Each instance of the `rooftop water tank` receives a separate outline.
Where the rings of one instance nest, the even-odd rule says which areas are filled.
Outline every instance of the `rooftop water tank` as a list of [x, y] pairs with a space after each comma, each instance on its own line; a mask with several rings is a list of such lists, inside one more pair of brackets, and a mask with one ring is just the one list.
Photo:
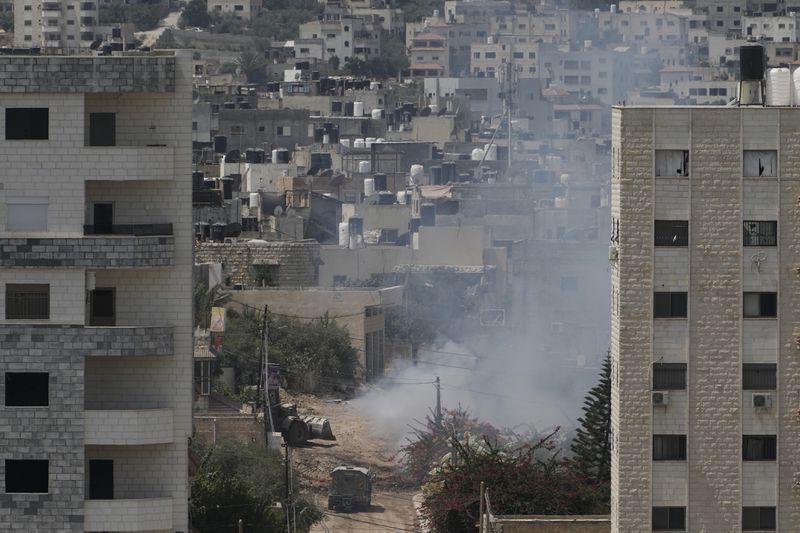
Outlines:
[[791, 75], [788, 68], [773, 68], [768, 70], [767, 75], [766, 105], [770, 106], [789, 106], [791, 103]]

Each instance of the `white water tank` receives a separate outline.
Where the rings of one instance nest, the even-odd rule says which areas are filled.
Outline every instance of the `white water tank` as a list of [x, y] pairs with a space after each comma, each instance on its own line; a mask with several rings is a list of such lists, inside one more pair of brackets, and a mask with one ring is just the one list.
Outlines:
[[330, 135], [328, 134], [324, 134], [323, 137], [323, 144], [327, 145], [330, 144]]
[[354, 139], [353, 146], [353, 148], [365, 148], [365, 139], [361, 138], [356, 138], [358, 139]]
[[437, 104], [431, 104], [428, 106], [432, 115], [438, 113], [439, 109]]
[[791, 75], [788, 68], [773, 68], [768, 70], [767, 74], [766, 95], [766, 104], [769, 106], [789, 106], [791, 103]]
[[617, 11], [617, 5], [615, 4], [610, 4], [610, 12], [612, 13], [616, 13]]
[[375, 120], [377, 120], [381, 118], [381, 116], [382, 110], [378, 108], [371, 110], [371, 118]]
[[407, 191], [403, 190], [404, 191], [398, 191], [396, 194], [397, 203], [401, 205], [406, 205], [407, 203], [407, 195], [408, 195]]
[[490, 145], [488, 144], [484, 146], [484, 150], [486, 154], [485, 160], [492, 161], [497, 161], [497, 144], [492, 144]]
[[794, 71], [793, 76], [793, 86], [794, 98], [793, 105], [800, 105], [800, 68]]
[[487, 44], [491, 45], [494, 44], [494, 37], [492, 36], [488, 36], [487, 40]]
[[377, 138], [369, 137], [365, 139], [365, 148], [369, 148], [375, 143], [376, 139]]
[[351, 144], [350, 139], [344, 138], [343, 138], [339, 141], [342, 146], [349, 148]]
[[355, 101], [353, 104], [353, 116], [358, 117], [362, 117], [364, 113], [364, 104], [363, 102]]
[[259, 207], [260, 203], [260, 195], [257, 193], [250, 193], [249, 196], [249, 204], [250, 208]]
[[348, 222], [340, 222], [338, 225], [338, 245], [344, 247], [348, 247], [349, 243], [349, 227]]
[[410, 166], [410, 175], [412, 183], [420, 183], [420, 179], [421, 179], [424, 173], [424, 165], [415, 164]]
[[374, 82], [370, 82], [370, 90], [378, 90], [380, 87], [380, 83], [378, 82], [372, 81]]
[[361, 173], [370, 173], [371, 171], [371, 165], [370, 161], [366, 160], [363, 160], [358, 162], [358, 172]]
[[273, 149], [271, 152], [271, 160], [273, 164], [277, 163], [278, 161], [278, 151], [277, 149]]
[[376, 138], [375, 143], [384, 143], [385, 141], [385, 139], [383, 138]]
[[483, 160], [485, 152], [482, 148], [476, 148], [472, 150], [471, 155], [471, 160], [475, 161], [479, 161]]
[[556, 208], [560, 208], [562, 209], [567, 207], [568, 203], [567, 198], [563, 197], [556, 197], [554, 200], [554, 205]]
[[368, 178], [364, 179], [364, 195], [366, 196], [370, 196], [375, 193], [375, 185], [374, 178]]

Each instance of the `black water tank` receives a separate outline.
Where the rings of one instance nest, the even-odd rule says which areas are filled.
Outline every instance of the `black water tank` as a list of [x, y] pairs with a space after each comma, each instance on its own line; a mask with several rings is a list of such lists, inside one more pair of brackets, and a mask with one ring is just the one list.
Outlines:
[[117, 27], [116, 28], [112, 28], [112, 38], [116, 39], [120, 39], [122, 37], [122, 33], [121, 28]]
[[396, 198], [395, 194], [389, 191], [384, 190], [378, 193], [378, 205], [392, 205], [396, 202]]
[[348, 230], [350, 235], [363, 235], [363, 219], [360, 215], [355, 215], [348, 218]]
[[204, 188], [204, 171], [194, 171], [192, 174], [192, 186], [193, 190], [200, 190]]
[[380, 192], [381, 191], [388, 191], [388, 181], [386, 173], [376, 173], [374, 176], [374, 182], [375, 190]]
[[228, 177], [233, 180], [233, 191], [241, 191], [242, 175], [239, 173], [231, 173]]
[[443, 175], [442, 170], [442, 166], [430, 166], [430, 183], [434, 185], [440, 185], [443, 183], [442, 178]]
[[451, 161], [444, 161], [441, 166], [442, 168], [442, 177], [443, 183], [454, 183], [457, 181], [456, 172], [456, 166], [455, 162]]
[[413, 217], [410, 219], [409, 226], [409, 231], [412, 233], [418, 232], [418, 230], [421, 224], [421, 218], [419, 217]]
[[420, 206], [420, 225], [430, 227], [435, 226], [435, 218], [436, 208], [434, 204], [429, 203], [425, 203]]
[[223, 190], [223, 198], [226, 200], [231, 200], [233, 191], [234, 179], [227, 177], [223, 177], [225, 178], [220, 178], [221, 189]]
[[341, 114], [342, 112], [343, 106], [341, 101], [332, 101], [331, 104], [331, 110], [332, 114]]
[[766, 65], [764, 49], [761, 45], [745, 45], [740, 47], [739, 51], [740, 63], [740, 77], [741, 81], [758, 81], [764, 79], [764, 74]]
[[253, 163], [261, 164], [265, 163], [266, 158], [266, 154], [264, 149], [258, 148], [254, 150], [253, 156], [254, 158]]
[[210, 237], [212, 241], [217, 242], [224, 242], [226, 225], [221, 223], [216, 223], [211, 226], [210, 233]]
[[201, 235], [200, 240], [208, 240], [210, 237], [210, 224], [205, 222], [197, 222], [198, 230], [198, 235]]
[[227, 136], [214, 136], [214, 149], [215, 153], [227, 153]]
[[354, 102], [350, 101], [348, 102], [344, 102], [344, 115], [347, 116], [353, 116], [354, 112]]
[[325, 132], [325, 128], [314, 128], [313, 133], [313, 139], [314, 143], [322, 143]]

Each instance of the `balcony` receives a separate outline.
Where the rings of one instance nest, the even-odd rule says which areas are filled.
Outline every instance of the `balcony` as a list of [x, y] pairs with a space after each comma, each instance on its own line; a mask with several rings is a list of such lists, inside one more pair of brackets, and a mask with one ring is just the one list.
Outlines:
[[128, 326], [86, 327], [78, 325], [41, 325], [19, 324], [0, 324], [0, 358], [13, 355], [35, 357], [42, 355], [60, 355], [66, 358], [73, 357], [104, 357], [173, 356], [173, 328], [169, 326]]
[[104, 235], [94, 235], [99, 228], [92, 226], [84, 227], [87, 237], [45, 238], [0, 238], [0, 267], [96, 268], [125, 268], [166, 267], [174, 265], [175, 245], [171, 224], [159, 225], [125, 226], [111, 226], [111, 235], [103, 228]]
[[173, 443], [173, 409], [141, 409], [139, 410], [85, 410], [85, 445], [117, 445], [132, 446]]
[[151, 498], [145, 499], [86, 500], [84, 506], [84, 531], [89, 532], [95, 532], [106, 531], [111, 532], [160, 531], [173, 529], [173, 503], [171, 498]]
[[174, 166], [175, 152], [174, 147], [160, 145], [156, 146], [86, 146], [81, 149], [81, 160], [85, 163], [81, 168], [86, 180], [126, 181], [131, 180], [171, 180], [174, 176]]

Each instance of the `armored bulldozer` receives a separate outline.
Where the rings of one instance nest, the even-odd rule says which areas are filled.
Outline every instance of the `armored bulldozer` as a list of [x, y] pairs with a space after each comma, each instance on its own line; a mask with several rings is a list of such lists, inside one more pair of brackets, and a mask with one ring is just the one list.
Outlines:
[[315, 439], [336, 441], [331, 429], [329, 420], [327, 418], [310, 415], [299, 415], [297, 411], [297, 405], [290, 403], [280, 403], [275, 411], [277, 411], [277, 415], [275, 423], [286, 441], [291, 446], [298, 446]]
[[332, 510], [349, 512], [360, 509], [368, 509], [371, 505], [372, 480], [368, 468], [353, 466], [340, 466], [331, 471], [331, 486], [328, 499], [328, 510]]

